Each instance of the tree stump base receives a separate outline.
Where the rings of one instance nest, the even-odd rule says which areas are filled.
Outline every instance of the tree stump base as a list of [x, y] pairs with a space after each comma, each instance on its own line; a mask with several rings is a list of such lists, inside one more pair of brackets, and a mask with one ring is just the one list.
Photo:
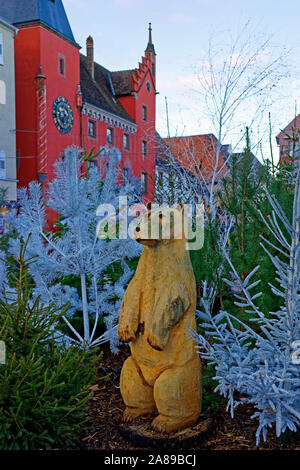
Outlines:
[[169, 434], [155, 431], [151, 427], [151, 421], [153, 420], [135, 422], [130, 424], [126, 423], [119, 425], [119, 433], [128, 441], [130, 441], [138, 447], [149, 447], [153, 449], [164, 450], [162, 449], [175, 450], [187, 450], [202, 443], [208, 436], [212, 430], [213, 426], [213, 418], [205, 414], [201, 414], [197, 423], [184, 429]]

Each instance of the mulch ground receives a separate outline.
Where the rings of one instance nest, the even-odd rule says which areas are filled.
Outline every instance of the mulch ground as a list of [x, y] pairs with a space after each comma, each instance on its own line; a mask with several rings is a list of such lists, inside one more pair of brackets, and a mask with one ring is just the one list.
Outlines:
[[[102, 366], [99, 371], [100, 376], [109, 375], [105, 378], [100, 380], [93, 387], [94, 395], [90, 402], [88, 414], [90, 419], [76, 447], [83, 450], [111, 449], [118, 450], [151, 450], [151, 447], [139, 447], [133, 442], [129, 442], [122, 437], [119, 431], [124, 405], [120, 394], [119, 383], [120, 373], [123, 362], [130, 354], [128, 346], [123, 346], [117, 355], [112, 354], [108, 347], [104, 348]], [[254, 408], [246, 404], [237, 408], [235, 412], [235, 418], [231, 419], [230, 415], [225, 409], [225, 405], [221, 405], [214, 419], [213, 430], [205, 441], [200, 444], [194, 443], [190, 450], [300, 450], [300, 430], [296, 433], [289, 433], [278, 440], [273, 430], [268, 431], [267, 443], [262, 443], [258, 446], [255, 445], [255, 434], [257, 427], [257, 421], [251, 418]], [[141, 422], [146, 419], [141, 417]]]

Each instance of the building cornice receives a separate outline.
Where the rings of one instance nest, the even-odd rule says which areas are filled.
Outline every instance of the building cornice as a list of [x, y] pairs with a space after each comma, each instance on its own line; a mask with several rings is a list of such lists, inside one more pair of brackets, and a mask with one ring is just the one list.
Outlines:
[[73, 46], [79, 50], [81, 49], [81, 46], [77, 43], [68, 38], [59, 32], [55, 29], [45, 23], [38, 20], [32, 20], [27, 22], [14, 23], [17, 25], [18, 29], [25, 29], [37, 27], [41, 27], [50, 32], [55, 34], [61, 39]]
[[93, 118], [102, 122], [104, 122], [111, 126], [117, 127], [133, 134], [137, 132], [138, 125], [121, 117], [110, 112], [104, 110], [96, 106], [86, 102], [84, 102], [83, 105], [82, 114]]

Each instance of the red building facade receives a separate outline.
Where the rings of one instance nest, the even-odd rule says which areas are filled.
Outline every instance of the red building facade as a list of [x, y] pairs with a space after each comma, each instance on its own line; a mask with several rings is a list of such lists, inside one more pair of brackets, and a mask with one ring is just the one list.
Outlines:
[[0, 15], [18, 27], [19, 32], [15, 41], [17, 162], [19, 186], [26, 186], [31, 180], [38, 180], [46, 183], [54, 178], [53, 165], [67, 146], [74, 145], [87, 150], [116, 147], [120, 152], [120, 166], [126, 176], [133, 176], [140, 179], [145, 199], [153, 200], [155, 173], [155, 138], [156, 56], [151, 35], [151, 25], [149, 25], [149, 40], [142, 60], [135, 69], [113, 72], [94, 62], [94, 46], [92, 37], [87, 38], [86, 54], [80, 54], [80, 46], [76, 43], [61, 0], [21, 0], [0, 0]]
[[279, 158], [280, 164], [291, 163], [291, 157], [299, 157], [300, 151], [299, 141], [300, 125], [300, 113], [276, 136], [276, 141], [279, 148]]

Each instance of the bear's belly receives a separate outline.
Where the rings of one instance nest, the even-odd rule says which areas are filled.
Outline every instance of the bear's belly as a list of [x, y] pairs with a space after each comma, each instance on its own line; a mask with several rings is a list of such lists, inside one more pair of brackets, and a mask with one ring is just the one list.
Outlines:
[[190, 314], [184, 316], [180, 322], [172, 328], [168, 343], [162, 351], [158, 351], [151, 347], [147, 341], [148, 331], [146, 318], [144, 316], [144, 331], [135, 340], [130, 343], [131, 353], [133, 358], [138, 365], [146, 382], [152, 386], [157, 378], [164, 370], [177, 366], [183, 366], [193, 358], [197, 356], [194, 341], [188, 335], [188, 327], [195, 328], [194, 319]]

